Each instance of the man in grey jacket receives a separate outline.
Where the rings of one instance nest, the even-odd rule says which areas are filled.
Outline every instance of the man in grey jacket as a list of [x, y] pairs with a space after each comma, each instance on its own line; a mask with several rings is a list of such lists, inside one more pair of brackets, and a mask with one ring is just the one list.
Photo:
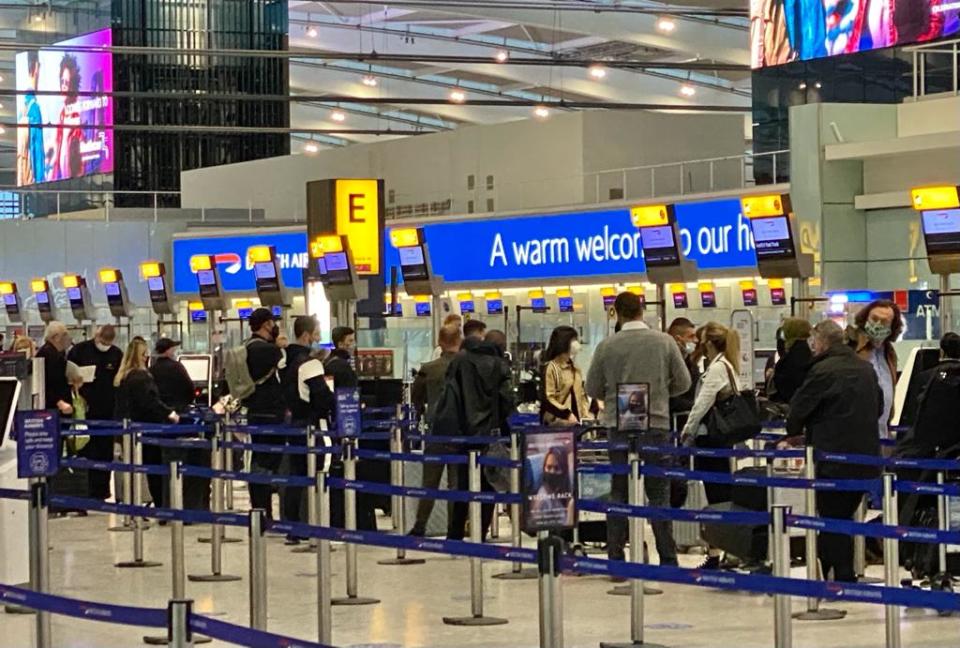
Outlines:
[[[586, 390], [590, 396], [604, 401], [602, 423], [610, 429], [610, 440], [615, 443], [625, 442], [632, 434], [618, 429], [617, 412], [618, 385], [644, 383], [650, 385], [647, 412], [650, 430], [632, 433], [638, 435], [643, 445], [662, 445], [669, 442], [670, 434], [669, 398], [685, 393], [691, 385], [690, 375], [675, 340], [665, 333], [651, 330], [643, 321], [643, 304], [637, 295], [625, 291], [616, 298], [615, 305], [620, 331], [601, 342], [596, 349], [587, 377]], [[677, 565], [676, 545], [672, 533], [672, 523], [668, 520], [651, 522], [661, 565]], [[613, 560], [623, 560], [627, 536], [627, 521], [624, 517], [608, 516], [608, 557]], [[644, 483], [648, 503], [655, 507], [669, 507], [669, 480], [646, 477]], [[626, 475], [613, 475], [610, 500], [624, 504], [627, 500], [628, 479]], [[626, 465], [627, 451], [610, 450], [610, 463]], [[646, 463], [658, 463], [659, 456], [643, 456]]]

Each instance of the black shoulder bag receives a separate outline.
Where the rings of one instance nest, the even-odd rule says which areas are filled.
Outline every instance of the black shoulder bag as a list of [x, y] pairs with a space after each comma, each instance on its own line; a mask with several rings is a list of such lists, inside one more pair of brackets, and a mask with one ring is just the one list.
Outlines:
[[714, 404], [707, 419], [707, 428], [709, 436], [727, 445], [732, 446], [757, 436], [762, 431], [762, 425], [756, 395], [754, 391], [750, 389], [738, 392], [731, 368], [724, 362], [724, 366], [728, 374], [730, 385], [734, 393], [729, 397]]

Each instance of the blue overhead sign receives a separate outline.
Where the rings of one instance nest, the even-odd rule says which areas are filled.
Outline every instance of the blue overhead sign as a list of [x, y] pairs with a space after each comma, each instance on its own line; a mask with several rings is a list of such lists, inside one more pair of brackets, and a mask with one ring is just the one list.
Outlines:
[[[632, 224], [628, 207], [615, 209], [423, 224], [426, 240], [429, 246], [433, 271], [450, 283], [493, 282], [634, 275], [645, 271], [639, 232]], [[197, 293], [196, 279], [190, 269], [191, 256], [212, 253], [217, 261], [225, 292], [255, 292], [253, 265], [246, 260], [247, 249], [253, 245], [274, 245], [285, 285], [296, 290], [303, 287], [302, 270], [308, 262], [306, 232], [287, 232], [175, 239], [173, 243], [174, 293]], [[742, 216], [739, 198], [676, 204], [676, 214], [684, 256], [696, 261], [700, 270], [751, 270], [757, 266], [750, 222]], [[390, 266], [399, 266], [398, 250], [387, 244], [385, 252], [385, 273], [388, 278]]]
[[[639, 232], [632, 224], [628, 207], [608, 210], [441, 223], [423, 225], [426, 241], [429, 246], [433, 271], [451, 283], [521, 280], [540, 280], [572, 277], [581, 278], [616, 275], [634, 275], [645, 271]], [[750, 223], [742, 216], [739, 198], [676, 205], [676, 218], [681, 231], [681, 244], [685, 256], [696, 261], [701, 270], [755, 269], [756, 259]], [[391, 247], [386, 250], [386, 268], [399, 265], [398, 252]]]
[[303, 288], [303, 269], [308, 263], [306, 231], [254, 233], [234, 236], [218, 236], [173, 239], [173, 290], [175, 294], [198, 293], [197, 280], [190, 268], [190, 258], [196, 255], [214, 255], [217, 264], [223, 289], [228, 292], [256, 292], [254, 266], [247, 258], [247, 250], [254, 245], [274, 245], [284, 285], [296, 289]]

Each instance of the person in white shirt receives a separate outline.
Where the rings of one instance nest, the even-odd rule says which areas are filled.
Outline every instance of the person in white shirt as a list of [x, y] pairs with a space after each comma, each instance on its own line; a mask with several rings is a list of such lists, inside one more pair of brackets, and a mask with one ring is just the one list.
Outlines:
[[[707, 448], [731, 447], [723, 441], [708, 435], [706, 421], [710, 411], [716, 403], [724, 400], [739, 392], [741, 388], [738, 381], [739, 367], [739, 337], [735, 331], [715, 322], [709, 322], [697, 332], [700, 349], [708, 364], [697, 390], [695, 401], [681, 435], [683, 445]], [[703, 483], [709, 505], [732, 500], [731, 487], [725, 484]], [[695, 457], [695, 470], [713, 472], [724, 472], [730, 470], [727, 458]], [[720, 550], [711, 547], [700, 569], [720, 569]]]

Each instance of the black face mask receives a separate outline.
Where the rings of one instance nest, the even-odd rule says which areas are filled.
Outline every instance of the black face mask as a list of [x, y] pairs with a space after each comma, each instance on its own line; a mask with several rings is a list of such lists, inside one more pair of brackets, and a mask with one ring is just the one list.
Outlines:
[[280, 332], [279, 326], [275, 323], [273, 327], [271, 330], [271, 335], [274, 341], [278, 339]]
[[544, 473], [542, 479], [544, 486], [549, 490], [555, 492], [563, 492], [569, 489], [568, 481], [563, 474], [553, 473]]

